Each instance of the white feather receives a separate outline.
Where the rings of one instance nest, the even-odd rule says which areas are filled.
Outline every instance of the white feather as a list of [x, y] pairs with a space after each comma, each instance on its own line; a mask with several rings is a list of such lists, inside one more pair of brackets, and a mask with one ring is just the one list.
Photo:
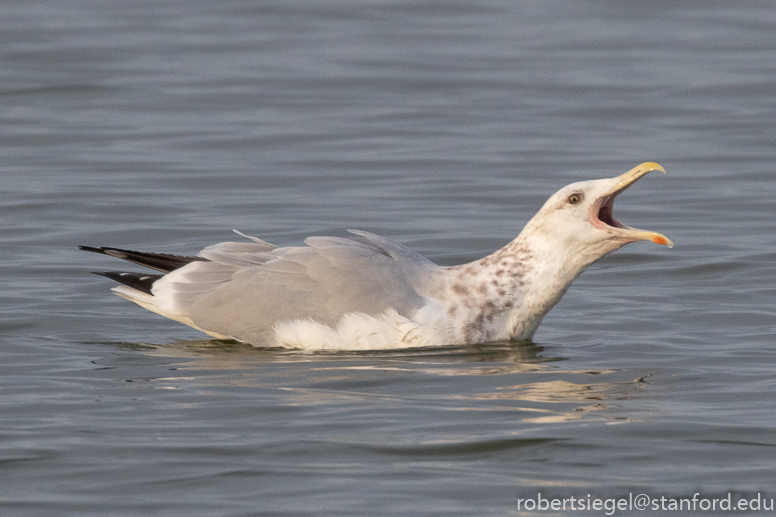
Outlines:
[[376, 316], [359, 313], [348, 313], [342, 316], [334, 327], [320, 324], [311, 319], [286, 321], [275, 323], [274, 330], [276, 344], [284, 347], [321, 350], [380, 350], [384, 349], [439, 346], [446, 344], [444, 334], [437, 332], [434, 328], [424, 326], [401, 315], [395, 310], [391, 308]]

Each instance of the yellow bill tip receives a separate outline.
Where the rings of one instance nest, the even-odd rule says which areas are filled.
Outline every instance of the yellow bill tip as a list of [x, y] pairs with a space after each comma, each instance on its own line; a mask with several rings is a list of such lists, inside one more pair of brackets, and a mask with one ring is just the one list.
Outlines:
[[632, 169], [631, 173], [632, 172], [648, 172], [656, 170], [661, 172], [666, 173], [666, 170], [659, 164], [655, 162], [645, 162]]

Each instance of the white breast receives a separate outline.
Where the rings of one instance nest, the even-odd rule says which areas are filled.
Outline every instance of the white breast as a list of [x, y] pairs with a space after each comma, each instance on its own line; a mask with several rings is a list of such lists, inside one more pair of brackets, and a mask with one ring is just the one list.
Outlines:
[[278, 322], [274, 326], [276, 345], [303, 349], [332, 350], [374, 350], [398, 348], [425, 347], [441, 346], [449, 343], [441, 330], [400, 315], [396, 310], [391, 308], [376, 316], [360, 313], [348, 313], [341, 317], [334, 328], [309, 319]]

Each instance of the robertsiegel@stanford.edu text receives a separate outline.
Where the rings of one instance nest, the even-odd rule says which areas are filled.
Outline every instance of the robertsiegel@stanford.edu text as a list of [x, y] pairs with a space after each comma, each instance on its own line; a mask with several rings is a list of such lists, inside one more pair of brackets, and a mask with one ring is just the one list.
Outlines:
[[729, 511], [774, 511], [774, 499], [765, 497], [759, 493], [753, 498], [740, 497], [734, 498], [731, 492], [724, 497], [703, 497], [700, 493], [696, 493], [689, 497], [652, 497], [644, 493], [636, 494], [631, 493], [626, 497], [614, 497], [608, 498], [594, 497], [589, 494], [585, 497], [546, 498], [539, 492], [535, 498], [521, 498], [517, 500], [517, 510], [533, 512], [552, 511], [600, 511], [609, 517], [620, 511]]

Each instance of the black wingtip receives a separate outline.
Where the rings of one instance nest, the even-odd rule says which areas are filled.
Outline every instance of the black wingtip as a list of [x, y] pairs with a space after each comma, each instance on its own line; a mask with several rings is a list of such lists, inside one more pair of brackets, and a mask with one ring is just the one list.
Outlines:
[[164, 276], [164, 275], [134, 273], [130, 272], [114, 271], [106, 271], [104, 272], [91, 272], [94, 274], [105, 277], [147, 294], [152, 294], [152, 287], [155, 282]]
[[173, 271], [193, 262], [207, 260], [201, 257], [191, 257], [159, 253], [142, 252], [110, 247], [96, 247], [79, 245], [79, 249], [84, 251], [97, 253], [117, 258], [131, 262], [166, 273]]
[[104, 254], [104, 252], [102, 248], [98, 248], [89, 246], [82, 245], [78, 245], [79, 250]]

